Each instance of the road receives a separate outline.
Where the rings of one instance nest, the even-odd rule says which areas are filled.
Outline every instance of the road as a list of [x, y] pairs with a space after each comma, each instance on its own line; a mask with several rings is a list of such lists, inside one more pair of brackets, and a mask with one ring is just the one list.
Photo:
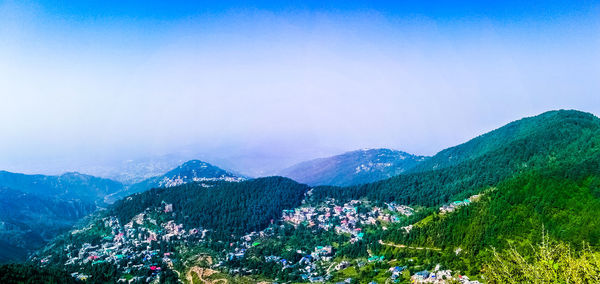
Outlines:
[[418, 247], [408, 246], [401, 244], [388, 243], [384, 242], [381, 240], [377, 241], [382, 245], [395, 247], [400, 248], [404, 248], [418, 250], [427, 250], [440, 251], [442, 250], [438, 248], [424, 247]]

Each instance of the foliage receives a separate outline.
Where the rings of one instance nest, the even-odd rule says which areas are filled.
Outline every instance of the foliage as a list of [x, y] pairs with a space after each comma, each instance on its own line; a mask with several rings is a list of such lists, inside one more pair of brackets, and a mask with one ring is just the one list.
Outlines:
[[43, 197], [6, 188], [0, 188], [0, 225], [0, 259], [0, 263], [25, 260], [28, 254], [42, 247], [50, 239], [68, 230], [79, 220], [96, 209], [94, 203], [75, 200], [67, 201], [52, 197]]
[[522, 253], [515, 248], [511, 248], [501, 252], [494, 251], [494, 257], [485, 267], [485, 277], [488, 283], [600, 283], [600, 254], [591, 250], [589, 246], [584, 245], [582, 250], [575, 252], [568, 244], [561, 242], [550, 242], [548, 235], [543, 235], [541, 243], [536, 246], [532, 246], [529, 251]]
[[77, 283], [74, 278], [73, 278], [61, 269], [51, 268], [43, 268], [29, 264], [8, 264], [6, 265], [0, 265], [0, 283], [10, 284], [13, 283], [57, 283]]

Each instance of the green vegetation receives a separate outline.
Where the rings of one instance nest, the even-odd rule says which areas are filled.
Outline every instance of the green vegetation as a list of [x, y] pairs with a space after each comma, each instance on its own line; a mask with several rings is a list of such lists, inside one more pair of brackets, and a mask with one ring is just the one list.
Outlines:
[[28, 254], [43, 247], [48, 240], [70, 229], [75, 223], [86, 215], [97, 209], [93, 203], [77, 200], [67, 201], [51, 197], [43, 197], [6, 188], [0, 188], [0, 241], [0, 263], [6, 263], [26, 260]]
[[123, 184], [115, 181], [77, 173], [68, 173], [58, 176], [30, 175], [0, 171], [0, 187], [3, 187], [43, 197], [58, 198], [64, 200], [73, 200], [77, 199], [82, 201], [96, 203], [103, 206], [103, 198], [107, 195], [121, 190], [124, 188]]
[[541, 243], [521, 253], [516, 248], [511, 248], [501, 252], [494, 251], [494, 255], [493, 260], [486, 264], [484, 271], [485, 279], [490, 283], [600, 283], [600, 253], [591, 250], [589, 246], [584, 245], [582, 249], [575, 251], [567, 244], [560, 242], [551, 242], [547, 236], [542, 235]]
[[221, 240], [230, 240], [232, 235], [238, 236], [248, 232], [261, 230], [267, 227], [271, 220], [280, 218], [283, 210], [299, 206], [308, 188], [289, 179], [280, 177], [270, 177], [251, 180], [237, 183], [225, 182], [217, 182], [209, 187], [205, 187], [198, 183], [192, 183], [170, 188], [156, 188], [130, 197], [115, 203], [110, 212], [117, 216], [121, 222], [127, 222], [136, 215], [151, 207], [159, 207], [164, 202], [173, 204], [174, 211], [183, 212], [175, 217], [175, 222], [180, 223], [189, 228], [201, 227], [212, 231], [212, 237]]
[[13, 283], [50, 283], [54, 284], [71, 283], [77, 283], [74, 278], [73, 278], [61, 269], [57, 268], [41, 268], [37, 266], [29, 264], [7, 264], [5, 265], [0, 265], [0, 283], [4, 283], [8, 284]]

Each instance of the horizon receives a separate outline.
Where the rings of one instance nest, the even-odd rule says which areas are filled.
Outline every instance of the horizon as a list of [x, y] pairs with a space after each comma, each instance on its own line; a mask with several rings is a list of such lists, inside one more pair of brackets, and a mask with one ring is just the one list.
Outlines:
[[600, 5], [595, 3], [509, 2], [486, 5], [472, 1], [428, 3], [406, 2], [401, 4], [344, 2], [318, 3], [264, 2], [254, 5], [233, 1], [205, 4], [150, 1], [111, 5], [110, 1], [99, 3], [67, 3], [60, 1], [7, 1], [0, 3], [0, 94], [0, 131], [6, 136], [0, 143], [0, 170], [44, 174], [76, 171], [93, 174], [130, 160], [142, 160], [171, 155], [175, 161], [189, 157], [206, 161], [229, 170], [267, 173], [304, 161], [363, 148], [388, 148], [426, 157], [516, 120], [555, 109], [573, 109], [600, 114], [600, 38]]
[[[195, 157], [183, 158], [183, 155], [179, 157], [179, 162], [172, 163], [172, 166], [163, 168], [163, 171], [157, 172], [155, 176], [159, 176], [184, 164], [193, 161], [198, 161], [207, 163], [230, 172], [236, 175], [248, 178], [259, 178], [273, 176], [279, 176], [281, 171], [297, 166], [305, 162], [315, 161], [321, 159], [325, 159], [346, 154], [360, 151], [379, 150], [389, 150], [401, 152], [419, 157], [430, 158], [447, 149], [459, 146], [481, 136], [499, 129], [510, 123], [537, 116], [550, 112], [563, 111], [575, 111], [590, 114], [597, 118], [598, 116], [592, 113], [574, 109], [557, 109], [555, 110], [549, 110], [535, 115], [522, 117], [508, 122], [504, 124], [476, 135], [463, 142], [440, 149], [431, 155], [422, 155], [410, 153], [402, 150], [386, 147], [371, 147], [349, 150], [332, 154], [331, 155], [308, 158], [293, 163], [288, 165], [263, 174], [254, 175], [248, 174], [246, 169], [240, 168], [231, 168], [212, 161]], [[98, 174], [91, 172], [80, 171], [76, 170], [69, 170], [57, 173], [53, 173], [47, 174], [35, 172], [13, 172], [18, 174], [35, 175], [37, 174], [55, 176], [59, 176], [71, 174], [80, 174], [93, 176], [110, 179], [116, 179], [108, 174]], [[178, 156], [172, 153], [160, 156], [140, 158], [140, 160], [148, 159], [152, 160], [167, 156]], [[127, 163], [136, 162], [136, 160], [131, 159], [120, 161]], [[122, 170], [117, 167], [110, 171], [117, 171]], [[11, 172], [0, 168], [0, 172]], [[226, 164], [231, 161], [221, 161]], [[212, 158], [217, 160], [219, 158]]]

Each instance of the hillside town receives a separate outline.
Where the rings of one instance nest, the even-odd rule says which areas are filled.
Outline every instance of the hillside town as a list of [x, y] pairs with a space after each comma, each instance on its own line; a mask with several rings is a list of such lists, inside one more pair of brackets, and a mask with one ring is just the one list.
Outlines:
[[[78, 267], [108, 263], [117, 267], [121, 274], [120, 282], [152, 282], [160, 278], [162, 272], [166, 269], [173, 269], [176, 263], [182, 260], [175, 247], [178, 243], [187, 245], [198, 244], [211, 240], [207, 235], [208, 231], [201, 228], [184, 228], [182, 224], [177, 224], [170, 217], [174, 215], [173, 204], [163, 202], [158, 208], [149, 208], [133, 217], [127, 224], [121, 224], [115, 216], [104, 217], [98, 222], [87, 227], [70, 232], [75, 240], [79, 236], [94, 235], [100, 242], [85, 242], [77, 247], [71, 244], [64, 249], [67, 258], [62, 264], [66, 267], [71, 267], [73, 278], [83, 281], [88, 281], [91, 277]], [[363, 229], [376, 227], [385, 230], [386, 226], [396, 223], [415, 214], [416, 210], [408, 206], [394, 203], [386, 203], [382, 206], [377, 206], [366, 200], [352, 200], [340, 203], [333, 199], [329, 199], [317, 205], [304, 205], [295, 209], [283, 210], [282, 217], [264, 230], [243, 235], [238, 242], [231, 242], [227, 255], [210, 268], [221, 269], [233, 275], [250, 275], [256, 273], [256, 269], [241, 266], [232, 268], [227, 265], [232, 261], [243, 260], [247, 257], [247, 252], [263, 246], [263, 241], [276, 237], [276, 228], [288, 226], [294, 228], [301, 226], [333, 233], [345, 239], [347, 243], [354, 244], [364, 238]], [[361, 268], [369, 263], [392, 263], [383, 256], [371, 255], [367, 258], [349, 261], [336, 259], [336, 250], [330, 243], [323, 243], [308, 249], [292, 248], [300, 258], [295, 260], [287, 259], [280, 255], [265, 255], [262, 260], [266, 263], [277, 263], [282, 271], [297, 273], [303, 282], [330, 282], [339, 274], [353, 267]], [[413, 283], [445, 283], [450, 280], [466, 283], [479, 283], [465, 276], [453, 275], [451, 270], [440, 270], [439, 265], [432, 271], [425, 270], [419, 271], [409, 277]], [[384, 275], [393, 282], [403, 279], [406, 266], [391, 266]], [[43, 265], [47, 265], [56, 260], [50, 254], [37, 260]], [[469, 204], [465, 201], [460, 204], [452, 203], [448, 208], [456, 208]], [[475, 196], [466, 201], [479, 199]]]
[[296, 226], [303, 223], [309, 227], [315, 226], [326, 231], [333, 230], [339, 234], [349, 234], [351, 237], [351, 243], [363, 238], [362, 226], [374, 225], [378, 222], [391, 223], [400, 221], [400, 218], [410, 216], [414, 214], [415, 210], [409, 206], [392, 203], [386, 203], [386, 207], [382, 208], [377, 206], [373, 206], [370, 202], [361, 200], [352, 200], [343, 204], [337, 204], [335, 200], [329, 199], [321, 205], [316, 207], [306, 206], [295, 209], [288, 210], [284, 210], [282, 220], [290, 223]]
[[[90, 264], [93, 266], [104, 263], [114, 264], [124, 276], [119, 280], [123, 282], [137, 281], [150, 282], [157, 278], [166, 267], [172, 269], [175, 262], [180, 261], [174, 248], [174, 244], [182, 242], [203, 242], [206, 236], [207, 230], [199, 228], [184, 229], [182, 224], [177, 224], [172, 220], [161, 223], [157, 220], [159, 215], [167, 215], [173, 212], [173, 204], [163, 203], [161, 207], [154, 210], [148, 209], [143, 213], [138, 214], [129, 222], [123, 225], [113, 216], [101, 218], [101, 222], [70, 233], [75, 240], [79, 235], [94, 234], [101, 240], [96, 244], [85, 242], [79, 248], [72, 245], [66, 246], [65, 252], [68, 259], [63, 263], [67, 267], [71, 267], [75, 270], [79, 267], [83, 267]], [[82, 272], [76, 271], [70, 275], [79, 280], [87, 280], [89, 276]], [[39, 259], [40, 264], [48, 265], [52, 260], [52, 256], [46, 256]]]

